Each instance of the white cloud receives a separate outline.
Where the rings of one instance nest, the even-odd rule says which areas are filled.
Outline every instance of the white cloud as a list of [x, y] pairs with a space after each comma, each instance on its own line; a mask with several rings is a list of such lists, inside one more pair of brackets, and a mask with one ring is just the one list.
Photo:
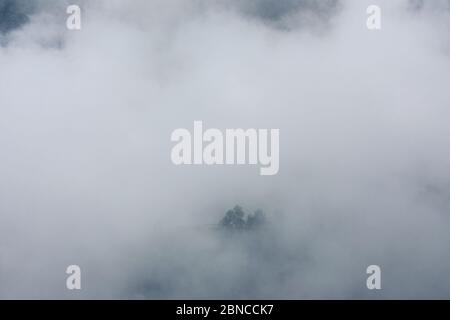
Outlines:
[[[37, 10], [26, 25], [5, 35], [9, 40], [0, 50], [0, 268], [0, 297], [73, 297], [73, 292], [65, 291], [65, 267], [75, 263], [83, 269], [82, 297], [216, 297], [361, 298], [370, 297], [364, 289], [367, 265], [380, 264], [383, 274], [383, 297], [449, 297], [450, 288], [440, 284], [450, 264], [448, 243], [449, 209], [449, 99], [447, 91], [449, 61], [446, 2], [439, 7], [426, 6], [420, 11], [410, 10], [406, 1], [378, 1], [383, 10], [383, 29], [374, 33], [366, 29], [365, 1], [342, 1], [325, 14], [285, 0], [288, 20], [279, 17], [271, 21], [257, 9], [258, 1], [229, 7], [218, 1], [211, 5], [204, 1], [107, 1], [83, 2], [83, 29], [77, 33], [65, 30], [65, 9]], [[280, 172], [276, 177], [260, 177], [255, 167], [175, 167], [170, 160], [170, 132], [200, 119], [207, 126], [217, 128], [253, 127], [280, 128]], [[271, 231], [258, 240], [261, 244], [257, 250], [251, 235], [244, 242], [227, 241], [202, 227], [218, 221], [224, 211], [238, 203], [251, 210], [261, 206], [269, 215]]]

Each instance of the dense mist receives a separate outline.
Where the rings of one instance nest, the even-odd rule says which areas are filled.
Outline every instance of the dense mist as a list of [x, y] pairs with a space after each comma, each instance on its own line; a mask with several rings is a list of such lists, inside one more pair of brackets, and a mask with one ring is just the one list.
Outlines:
[[[336, 298], [367, 299], [390, 298], [450, 298], [450, 282], [446, 279], [450, 268], [450, 93], [450, 3], [445, 0], [375, 0], [382, 9], [382, 30], [368, 31], [366, 8], [375, 1], [359, 0], [211, 0], [148, 0], [36, 1], [0, 0], [0, 298], [246, 298]], [[191, 127], [197, 119], [209, 128], [280, 128], [280, 172], [275, 176], [260, 176], [255, 166], [175, 166], [170, 159], [172, 130]], [[227, 232], [216, 228], [226, 212], [237, 204], [249, 213], [262, 208], [267, 219], [262, 229]], [[66, 5], [76, 2], [82, 7], [82, 30], [69, 32], [66, 27]], [[366, 267], [373, 264], [382, 268], [382, 290], [369, 291], [366, 287]], [[82, 269], [82, 290], [66, 290], [66, 268], [73, 263]]]

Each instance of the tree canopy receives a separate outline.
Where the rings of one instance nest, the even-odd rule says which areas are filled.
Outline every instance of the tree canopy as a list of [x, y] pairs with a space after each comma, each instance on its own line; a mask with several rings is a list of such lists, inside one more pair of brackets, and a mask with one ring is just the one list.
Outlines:
[[236, 205], [233, 209], [227, 211], [225, 215], [222, 219], [219, 224], [220, 227], [227, 230], [246, 230], [255, 229], [260, 227], [266, 222], [265, 216], [262, 210], [258, 209], [252, 214], [246, 215], [241, 206]]

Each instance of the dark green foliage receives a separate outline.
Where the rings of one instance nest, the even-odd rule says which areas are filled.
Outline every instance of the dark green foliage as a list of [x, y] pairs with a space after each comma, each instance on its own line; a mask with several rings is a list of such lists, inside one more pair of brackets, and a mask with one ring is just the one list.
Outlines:
[[249, 214], [246, 218], [243, 209], [239, 206], [235, 206], [232, 210], [228, 210], [224, 218], [220, 221], [219, 226], [223, 229], [240, 231], [245, 230], [256, 229], [264, 225], [265, 221], [265, 216], [262, 210], [258, 210], [253, 214]]

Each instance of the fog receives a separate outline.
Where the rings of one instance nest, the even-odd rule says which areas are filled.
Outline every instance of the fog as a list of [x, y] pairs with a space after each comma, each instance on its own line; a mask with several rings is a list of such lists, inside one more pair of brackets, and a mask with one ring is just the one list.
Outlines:
[[[382, 30], [368, 31], [366, 8], [374, 1], [358, 0], [249, 0], [237, 1], [213, 0], [106, 0], [78, 1], [82, 9], [82, 30], [66, 30], [66, 1], [0, 1], [0, 298], [61, 298], [68, 299], [91, 298], [275, 298], [304, 299], [450, 298], [450, 282], [446, 279], [450, 268], [450, 93], [450, 4], [446, 1], [376, 0], [382, 11]], [[170, 161], [171, 132], [179, 127], [191, 130], [196, 119], [209, 128], [280, 128], [280, 170], [276, 176], [260, 176], [257, 166], [176, 166]], [[237, 203], [250, 213], [261, 207], [268, 218], [264, 230], [226, 235], [212, 227]], [[66, 290], [66, 267], [75, 263], [82, 269], [82, 290]], [[374, 263], [382, 269], [382, 291], [366, 289], [366, 268]]]

